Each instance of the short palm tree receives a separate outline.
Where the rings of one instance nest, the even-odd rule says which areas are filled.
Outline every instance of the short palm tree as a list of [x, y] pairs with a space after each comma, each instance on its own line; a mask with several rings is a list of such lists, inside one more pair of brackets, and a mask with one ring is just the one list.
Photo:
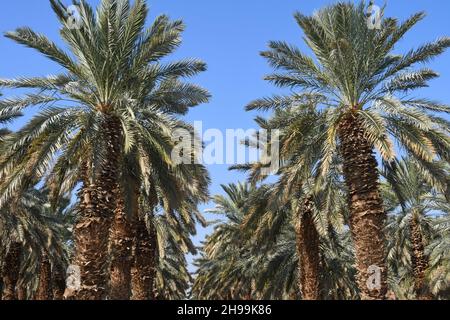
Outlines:
[[408, 159], [395, 163], [395, 172], [390, 182], [396, 183], [394, 187], [386, 187], [383, 196], [396, 201], [387, 201], [390, 205], [390, 218], [387, 226], [389, 241], [389, 250], [388, 261], [395, 266], [390, 269], [397, 273], [407, 282], [413, 280], [412, 296], [418, 299], [427, 299], [432, 297], [426, 276], [429, 268], [429, 258], [426, 250], [432, 240], [438, 238], [442, 241], [435, 223], [435, 216], [447, 212], [448, 206], [445, 197], [434, 190], [425, 180], [421, 174], [416, 163]]
[[[159, 16], [149, 28], [144, 28], [147, 15], [147, 6], [143, 0], [138, 0], [131, 6], [128, 0], [102, 0], [96, 16], [91, 7], [84, 0], [77, 3], [81, 18], [80, 28], [74, 28], [66, 13], [67, 9], [59, 1], [51, 0], [51, 5], [61, 22], [61, 36], [70, 49], [70, 54], [57, 47], [52, 41], [28, 28], [23, 28], [10, 32], [6, 36], [24, 45], [35, 49], [57, 63], [66, 71], [62, 74], [43, 78], [22, 78], [11, 80], [0, 80], [0, 86], [36, 89], [38, 93], [2, 101], [2, 110], [19, 111], [31, 105], [47, 106], [29, 124], [7, 142], [5, 159], [0, 165], [0, 177], [9, 177], [2, 189], [0, 202], [4, 203], [16, 190], [24, 188], [31, 175], [52, 177], [51, 184], [57, 191], [69, 192], [82, 182], [79, 194], [80, 215], [74, 228], [75, 248], [74, 263], [80, 267], [82, 287], [74, 294], [81, 299], [105, 299], [108, 280], [108, 235], [114, 216], [120, 208], [123, 190], [120, 177], [125, 154], [133, 147], [138, 139], [154, 141], [152, 152], [158, 152], [158, 143], [164, 121], [160, 118], [165, 114], [183, 114], [191, 107], [208, 100], [208, 93], [197, 86], [181, 82], [179, 78], [194, 75], [206, 69], [203, 62], [191, 59], [165, 64], [157, 63], [160, 59], [175, 50], [181, 42], [180, 35], [184, 28], [182, 21], [171, 21], [165, 16]], [[13, 174], [13, 163], [23, 163], [22, 167]]]
[[446, 300], [450, 299], [450, 212], [450, 208], [447, 202], [446, 214], [439, 218], [434, 222], [434, 226], [437, 231], [438, 236], [433, 239], [427, 248], [426, 252], [429, 258], [429, 267], [427, 275], [427, 280], [430, 291], [434, 297]]
[[[203, 166], [197, 165], [182, 165], [174, 167], [157, 170], [150, 169], [151, 173], [141, 187], [139, 211], [134, 219], [136, 231], [134, 235], [134, 261], [132, 277], [133, 287], [133, 300], [146, 300], [155, 298], [154, 293], [157, 279], [159, 284], [163, 279], [154, 277], [160, 276], [158, 266], [165, 260], [160, 257], [164, 247], [169, 246], [172, 253], [182, 252], [196, 254], [196, 247], [191, 243], [190, 235], [195, 234], [196, 224], [199, 223], [205, 226], [206, 222], [199, 212], [197, 207], [198, 203], [207, 201], [208, 193], [209, 177]], [[173, 247], [176, 242], [179, 248]], [[151, 168], [157, 164], [151, 164]]]
[[[313, 51], [314, 59], [308, 56], [295, 47], [284, 42], [270, 42], [270, 50], [261, 53], [278, 72], [265, 78], [277, 86], [291, 88], [293, 93], [287, 96], [276, 96], [257, 100], [248, 105], [247, 110], [283, 109], [294, 106], [301, 108], [314, 104], [324, 115], [328, 123], [319, 137], [325, 137], [324, 142], [315, 146], [323, 152], [318, 170], [326, 177], [333, 159], [338, 154], [342, 157], [344, 177], [347, 188], [350, 212], [350, 227], [354, 238], [358, 284], [363, 299], [383, 299], [387, 292], [387, 274], [385, 240], [383, 229], [386, 217], [378, 184], [379, 178], [375, 150], [379, 151], [383, 161], [392, 161], [394, 154], [394, 138], [404, 150], [421, 164], [420, 169], [431, 182], [443, 191], [448, 185], [442, 168], [433, 161], [439, 158], [449, 161], [448, 123], [435, 112], [450, 112], [449, 107], [427, 99], [412, 98], [408, 95], [412, 90], [427, 86], [428, 81], [437, 77], [437, 73], [427, 68], [413, 68], [443, 53], [450, 45], [450, 38], [444, 37], [403, 54], [394, 54], [395, 46], [411, 28], [424, 18], [424, 13], [417, 13], [401, 24], [395, 18], [384, 18], [379, 29], [368, 28], [365, 3], [357, 5], [350, 3], [340, 3], [329, 6], [308, 17], [297, 12], [295, 19], [303, 31], [306, 44]], [[378, 280], [369, 285], [374, 269]]]
[[[170, 155], [174, 146], [170, 138], [170, 133], [178, 127], [165, 129], [166, 141], [160, 141], [158, 145], [163, 152], [155, 152], [154, 145], [143, 139], [138, 141], [136, 149], [141, 152], [130, 152], [126, 157], [126, 166], [123, 170], [123, 175], [127, 188], [123, 188], [126, 195], [125, 199], [138, 199], [140, 205], [134, 208], [130, 221], [132, 225], [126, 226], [126, 217], [115, 221], [112, 234], [112, 241], [118, 243], [125, 248], [130, 246], [125, 244], [124, 239], [133, 239], [135, 247], [133, 281], [133, 299], [149, 299], [153, 291], [155, 274], [158, 259], [156, 248], [161, 239], [158, 234], [164, 233], [163, 228], [155, 228], [155, 220], [159, 216], [158, 212], [167, 217], [167, 226], [171, 226], [171, 230], [178, 230], [178, 236], [182, 238], [182, 243], [190, 242], [188, 235], [194, 234], [196, 230], [195, 226], [197, 222], [204, 225], [204, 220], [197, 208], [198, 203], [208, 201], [208, 193], [209, 177], [205, 168], [201, 165], [180, 164], [175, 166], [171, 163]], [[178, 126], [193, 129], [180, 121], [173, 122]], [[130, 186], [137, 182], [141, 184], [140, 188]], [[121, 256], [129, 257], [124, 249]], [[195, 251], [193, 246], [189, 244], [190, 251]], [[115, 235], [116, 230], [121, 230]]]
[[[280, 234], [284, 223], [291, 223], [294, 227], [297, 240], [296, 244], [298, 260], [298, 285], [302, 299], [314, 300], [321, 298], [319, 285], [320, 275], [320, 229], [325, 230], [323, 225], [333, 224], [338, 228], [342, 225], [346, 210], [346, 206], [342, 199], [345, 193], [343, 184], [340, 179], [341, 173], [340, 159], [336, 156], [330, 165], [329, 173], [325, 179], [318, 173], [316, 168], [320, 166], [321, 156], [321, 150], [316, 146], [323, 144], [325, 139], [322, 133], [328, 125], [324, 113], [316, 110], [314, 102], [310, 101], [307, 105], [288, 106], [281, 110], [276, 110], [269, 119], [257, 118], [257, 123], [264, 129], [270, 132], [274, 130], [279, 130], [280, 160], [279, 179], [277, 183], [264, 194], [255, 197], [254, 206], [250, 211], [249, 219], [252, 223], [245, 223], [253, 227], [262, 224], [258, 229], [268, 228], [275, 235]], [[232, 167], [233, 169], [250, 170], [250, 181], [256, 183], [267, 177], [261, 169], [267, 167], [262, 158], [260, 162]], [[288, 213], [295, 212], [297, 216], [283, 215], [279, 209], [284, 206], [289, 206]], [[255, 141], [246, 141], [251, 148], [255, 145]], [[269, 227], [271, 221], [278, 221]]]
[[159, 216], [154, 219], [155, 226], [155, 230], [157, 234], [157, 253], [156, 257], [157, 263], [155, 267], [154, 293], [154, 298], [160, 300], [181, 300], [186, 299], [189, 288], [192, 282], [192, 278], [189, 272], [185, 253], [190, 252], [196, 255], [196, 250], [193, 250], [194, 246], [189, 237], [189, 233], [186, 229], [183, 233], [177, 228], [169, 224], [165, 216]]
[[68, 252], [64, 239], [65, 229], [58, 215], [51, 212], [45, 193], [33, 188], [22, 194], [19, 200], [11, 202], [9, 206], [4, 206], [0, 211], [0, 253], [1, 261], [3, 265], [4, 299], [26, 299], [35, 294], [37, 299], [44, 300], [49, 300], [53, 299], [52, 281], [56, 280], [52, 275], [52, 269], [56, 270], [58, 266], [67, 266]]
[[[307, 299], [310, 292], [302, 290], [299, 292], [297, 284], [305, 285], [306, 280], [302, 279], [302, 272], [307, 272], [312, 263], [303, 261], [298, 256], [311, 247], [306, 247], [304, 251], [298, 251], [298, 237], [295, 231], [296, 226], [292, 221], [298, 220], [296, 206], [279, 206], [277, 212], [263, 204], [261, 212], [254, 205], [264, 203], [275, 187], [265, 184], [259, 188], [252, 188], [245, 184], [225, 186], [229, 197], [215, 196], [216, 206], [212, 211], [221, 214], [225, 214], [228, 219], [217, 224], [214, 232], [205, 242], [202, 257], [195, 261], [198, 267], [192, 291], [194, 298], [210, 299]], [[318, 236], [317, 278], [312, 281], [318, 286], [316, 299], [344, 299], [358, 297], [353, 277], [355, 272], [351, 265], [353, 261], [350, 238], [345, 230], [338, 232], [329, 224], [324, 232], [319, 228]], [[320, 226], [324, 221], [323, 217], [314, 219], [314, 225]], [[314, 229], [309, 225], [304, 228]]]
[[213, 197], [215, 207], [206, 211], [222, 215], [225, 221], [221, 220], [216, 225], [213, 234], [207, 237], [203, 249], [203, 257], [197, 261], [198, 269], [196, 273], [192, 291], [194, 297], [202, 299], [246, 299], [253, 298], [252, 282], [254, 273], [259, 269], [247, 266], [252, 265], [251, 260], [246, 260], [245, 257], [251, 257], [249, 250], [251, 247], [246, 242], [246, 237], [240, 230], [246, 214], [246, 205], [253, 188], [246, 183], [238, 184], [223, 185], [222, 187], [227, 196], [217, 195]]

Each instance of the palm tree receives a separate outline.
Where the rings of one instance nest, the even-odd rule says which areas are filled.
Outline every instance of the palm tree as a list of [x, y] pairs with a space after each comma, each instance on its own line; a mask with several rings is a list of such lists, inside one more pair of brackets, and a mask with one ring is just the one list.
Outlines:
[[[355, 270], [352, 265], [354, 260], [351, 250], [352, 246], [351, 240], [348, 231], [337, 232], [336, 230], [328, 230], [334, 235], [326, 237], [321, 236], [319, 253], [320, 269], [318, 284], [320, 290], [317, 299], [331, 300], [358, 299], [358, 292], [354, 282]], [[268, 260], [259, 277], [257, 290], [261, 290], [263, 299], [305, 299], [300, 295], [295, 281], [299, 274], [298, 270], [299, 260], [296, 248], [297, 240], [291, 226], [287, 226], [286, 230], [281, 234], [273, 248], [268, 254]]]
[[[284, 42], [269, 42], [270, 50], [262, 53], [272, 66], [280, 71], [265, 78], [276, 85], [299, 90], [287, 96], [277, 96], [256, 100], [247, 106], [248, 110], [283, 109], [290, 106], [307, 107], [313, 104], [322, 112], [328, 123], [318, 137], [325, 137], [324, 143], [315, 145], [322, 150], [319, 171], [323, 177], [327, 176], [331, 162], [338, 152], [342, 158], [345, 182], [347, 187], [350, 212], [350, 225], [355, 244], [358, 285], [363, 299], [383, 299], [387, 291], [387, 275], [385, 241], [383, 230], [386, 217], [378, 185], [379, 175], [374, 150], [379, 151], [383, 161], [391, 161], [394, 156], [393, 137], [410, 156], [415, 158], [421, 165], [420, 169], [432, 184], [443, 191], [448, 185], [442, 168], [433, 161], [438, 157], [448, 161], [449, 140], [447, 135], [448, 123], [433, 112], [450, 112], [449, 107], [430, 100], [412, 98], [405, 94], [412, 90], [426, 86], [428, 81], [437, 77], [437, 73], [427, 68], [412, 70], [415, 65], [426, 62], [444, 52], [450, 45], [450, 38], [445, 37], [424, 45], [403, 55], [393, 54], [394, 47], [410, 29], [425, 17], [424, 13], [417, 13], [401, 24], [394, 18], [384, 18], [380, 29], [368, 29], [364, 1], [359, 4], [340, 3], [327, 7], [308, 17], [299, 13], [294, 16], [304, 33], [307, 46], [312, 50], [315, 59], [309, 57], [295, 47]], [[377, 281], [370, 283], [375, 269]]]
[[[96, 17], [92, 8], [83, 0], [78, 3], [82, 23], [79, 29], [73, 27], [66, 18], [66, 9], [59, 1], [51, 0], [51, 5], [61, 22], [61, 37], [70, 47], [70, 55], [44, 36], [25, 28], [10, 32], [6, 36], [22, 44], [35, 49], [60, 65], [67, 72], [60, 75], [41, 78], [24, 78], [0, 81], [0, 86], [37, 89], [38, 93], [2, 102], [2, 108], [18, 111], [32, 105], [48, 106], [19, 132], [13, 135], [6, 144], [7, 155], [0, 165], [0, 177], [9, 176], [2, 189], [0, 203], [4, 203], [14, 191], [24, 187], [32, 174], [41, 179], [45, 175], [52, 178], [50, 184], [55, 195], [69, 192], [82, 182], [79, 192], [80, 215], [74, 228], [75, 254], [72, 262], [81, 268], [81, 287], [75, 294], [78, 299], [101, 299], [105, 297], [108, 280], [108, 235], [114, 216], [118, 216], [130, 206], [122, 208], [123, 192], [120, 176], [125, 154], [134, 148], [137, 139], [149, 140], [155, 143], [149, 155], [158, 151], [161, 117], [167, 114], [183, 114], [191, 107], [208, 100], [209, 94], [201, 88], [179, 81], [181, 77], [192, 76], [206, 69], [203, 62], [191, 59], [165, 64], [157, 62], [177, 48], [181, 41], [180, 35], [184, 27], [181, 21], [172, 22], [165, 16], [158, 17], [149, 29], [144, 29], [147, 13], [147, 7], [143, 0], [137, 0], [131, 7], [128, 0], [102, 0]], [[11, 175], [13, 162], [24, 164], [22, 168]], [[126, 296], [127, 292], [118, 290], [121, 297]]]
[[[342, 258], [352, 256], [345, 253], [351, 246], [347, 241], [348, 247], [344, 251], [339, 238], [344, 229], [344, 221], [343, 216], [347, 216], [345, 204], [342, 200], [344, 192], [340, 181], [330, 175], [329, 180], [318, 189], [308, 188], [308, 182], [304, 181], [300, 189], [295, 181], [300, 175], [298, 165], [298, 161], [289, 162], [281, 170], [281, 176], [278, 182], [264, 194], [257, 195], [252, 199], [248, 217], [243, 226], [248, 229], [257, 229], [255, 235], [259, 244], [267, 242], [268, 247], [271, 248], [270, 241], [275, 247], [279, 246], [280, 250], [271, 249], [268, 255], [275, 255], [278, 262], [283, 261], [289, 262], [296, 261], [297, 265], [295, 278], [298, 284], [298, 291], [295, 296], [305, 300], [329, 299], [333, 297], [353, 297], [357, 296], [349, 285], [351, 276], [339, 271], [344, 270], [345, 262], [353, 260], [336, 259], [336, 254], [340, 249]], [[262, 201], [261, 199], [269, 199], [269, 204], [257, 209]], [[328, 275], [328, 267], [333, 263], [334, 276]], [[288, 244], [292, 246], [289, 252], [284, 250]], [[283, 276], [275, 273], [274, 276], [288, 280]], [[291, 264], [287, 264], [285, 269], [290, 270]], [[341, 279], [336, 278], [337, 273], [341, 275]], [[339, 290], [346, 291], [339, 294]], [[272, 266], [276, 267], [276, 261]], [[281, 239], [285, 239], [284, 243]]]
[[[132, 278], [133, 300], [146, 300], [175, 298], [180, 299], [184, 298], [190, 281], [190, 276], [187, 270], [187, 264], [184, 257], [186, 253], [196, 254], [197, 250], [189, 237], [194, 233], [196, 222], [206, 227], [206, 223], [197, 208], [198, 201], [206, 201], [208, 194], [204, 187], [208, 185], [207, 173], [202, 170], [195, 173], [187, 171], [185, 176], [191, 180], [184, 180], [182, 172], [169, 177], [164, 181], [156, 180], [160, 190], [154, 194], [158, 194], [159, 204], [152, 203], [148, 197], [143, 197], [138, 219], [134, 243], [133, 269]], [[182, 193], [188, 182], [193, 192], [191, 196]], [[171, 207], [177, 202], [172, 196], [185, 200], [177, 207]], [[177, 193], [170, 196], [171, 190]]]
[[252, 264], [245, 263], [246, 259], [251, 253], [247, 250], [251, 247], [245, 243], [246, 236], [241, 232], [241, 227], [246, 215], [246, 204], [249, 198], [250, 194], [254, 188], [244, 182], [239, 184], [221, 185], [227, 196], [216, 195], [212, 198], [216, 206], [207, 212], [223, 215], [226, 221], [216, 225], [215, 230], [206, 240], [203, 249], [203, 258], [197, 261], [198, 267], [192, 291], [194, 297], [212, 299], [210, 298], [229, 299], [254, 299], [252, 285], [252, 273], [257, 272], [258, 268], [248, 268]]
[[[278, 172], [279, 180], [268, 194], [255, 197], [252, 221], [250, 225], [255, 226], [276, 219], [266, 217], [271, 214], [277, 215], [276, 221], [288, 220], [294, 226], [296, 237], [296, 248], [298, 252], [298, 285], [302, 299], [315, 300], [321, 296], [319, 287], [320, 271], [320, 238], [319, 229], [324, 229], [319, 222], [319, 217], [325, 221], [332, 221], [341, 225], [343, 221], [337, 217], [346, 211], [345, 204], [341, 201], [344, 193], [344, 187], [340, 179], [341, 171], [339, 158], [335, 157], [330, 165], [329, 173], [325, 180], [315, 169], [320, 165], [321, 153], [317, 145], [323, 144], [325, 139], [322, 134], [327, 125], [327, 121], [322, 112], [315, 110], [315, 104], [311, 101], [307, 105], [287, 107], [282, 110], [277, 110], [269, 119], [257, 118], [257, 123], [266, 131], [280, 130], [280, 160], [281, 166]], [[267, 177], [261, 169], [268, 166], [263, 159], [256, 163], [236, 166], [232, 169], [249, 170], [251, 183], [257, 183]], [[290, 215], [280, 215], [279, 208], [287, 205], [292, 207], [288, 212], [292, 210], [297, 213], [293, 219]], [[270, 228], [275, 235], [281, 233], [276, 228], [284, 225], [279, 223]], [[257, 145], [255, 141], [246, 141], [247, 146], [253, 147]], [[260, 199], [270, 199], [266, 203]], [[258, 214], [262, 214], [258, 221]]]
[[[198, 203], [208, 201], [209, 175], [202, 165], [173, 165], [170, 156], [175, 145], [171, 140], [170, 133], [179, 128], [193, 130], [186, 124], [161, 114], [159, 121], [154, 121], [160, 124], [161, 131], [157, 139], [138, 139], [132, 151], [127, 154], [123, 170], [123, 192], [130, 205], [131, 215], [116, 215], [111, 237], [113, 253], [111, 280], [112, 298], [116, 287], [126, 289], [119, 292], [127, 292], [132, 288], [132, 300], [144, 300], [153, 299], [154, 286], [158, 260], [157, 247], [162, 247], [160, 234], [165, 232], [163, 228], [156, 228], [155, 224], [158, 217], [157, 212], [161, 211], [166, 217], [172, 230], [177, 230], [180, 244], [190, 243], [189, 234], [194, 234], [196, 221], [205, 225], [204, 220], [197, 208]], [[142, 119], [145, 124], [152, 125], [152, 119]], [[188, 245], [190, 252], [195, 254], [195, 249], [193, 245]], [[128, 298], [127, 294], [116, 298]], [[133, 255], [129, 254], [133, 246]], [[117, 265], [114, 261], [121, 261]], [[130, 276], [132, 284], [130, 289]], [[138, 205], [133, 205], [136, 200]]]
[[387, 186], [383, 188], [384, 193], [383, 198], [395, 200], [388, 202], [389, 212], [393, 214], [387, 226], [390, 240], [388, 260], [395, 266], [391, 269], [404, 274], [402, 280], [408, 282], [411, 278], [413, 282], [413, 297], [420, 299], [431, 299], [431, 293], [428, 286], [426, 276], [429, 266], [429, 258], [425, 250], [433, 239], [439, 238], [433, 215], [445, 212], [448, 208], [446, 198], [434, 190], [425, 180], [421, 174], [416, 163], [409, 159], [405, 159], [395, 164], [395, 172], [390, 177], [395, 186], [391, 187]]
[[49, 212], [50, 207], [46, 200], [45, 192], [31, 188], [12, 204], [1, 209], [0, 224], [0, 238], [2, 245], [0, 249], [0, 256], [4, 258], [4, 281], [6, 285], [4, 289], [4, 299], [26, 299], [36, 292], [36, 298], [40, 300], [48, 300], [53, 299], [53, 293], [51, 289], [53, 279], [51, 271], [56, 265], [67, 265], [67, 249], [63, 240], [64, 226], [56, 215]]
[[155, 269], [154, 292], [155, 299], [162, 300], [181, 300], [186, 299], [189, 287], [192, 282], [192, 278], [188, 270], [188, 266], [185, 253], [189, 252], [195, 254], [197, 253], [193, 244], [189, 238], [189, 231], [180, 232], [176, 227], [169, 224], [166, 217], [162, 215], [154, 218], [155, 230], [157, 234], [157, 252], [156, 256], [157, 264]]
[[19, 272], [22, 249], [21, 243], [18, 241], [14, 241], [10, 246], [8, 252], [4, 258], [4, 262], [2, 268], [3, 279], [2, 280], [2, 288], [3, 292], [2, 297], [3, 300], [17, 300], [16, 290], [16, 286], [19, 278]]
[[[124, 247], [124, 239], [134, 239], [134, 268], [131, 274], [133, 285], [133, 299], [140, 300], [153, 299], [153, 290], [158, 262], [157, 247], [161, 246], [161, 240], [158, 234], [165, 231], [155, 227], [156, 211], [163, 211], [174, 230], [178, 230], [179, 236], [186, 228], [187, 232], [182, 238], [183, 243], [190, 242], [189, 235], [195, 233], [195, 223], [205, 224], [204, 220], [197, 208], [198, 203], [208, 201], [209, 175], [202, 165], [190, 165], [182, 164], [175, 166], [171, 163], [170, 157], [174, 144], [165, 142], [160, 138], [159, 150], [153, 145], [145, 141], [138, 141], [136, 149], [142, 152], [130, 152], [127, 157], [126, 166], [123, 170], [125, 183], [128, 187], [126, 199], [139, 199], [140, 205], [132, 209], [131, 223], [127, 227], [126, 219], [118, 219], [113, 227], [113, 233], [112, 240], [117, 239], [115, 243], [120, 243]], [[165, 132], [170, 133], [179, 126], [194, 131], [188, 125], [178, 121], [172, 121], [174, 126], [165, 128]], [[140, 181], [141, 189], [131, 187], [133, 182]], [[115, 250], [123, 253], [122, 257], [131, 257], [125, 250]], [[135, 179], [130, 178], [135, 172], [140, 172]], [[194, 246], [189, 245], [190, 251], [195, 254]], [[119, 231], [114, 238], [115, 229]], [[165, 136], [166, 140], [170, 140], [170, 136]], [[135, 230], [135, 234], [131, 234], [131, 230]], [[130, 275], [129, 270], [124, 273]]]
[[[192, 291], [194, 298], [207, 299], [290, 299], [305, 298], [304, 291], [298, 292], [297, 282], [303, 283], [300, 279], [303, 268], [299, 270], [299, 266], [306, 263], [299, 259], [295, 226], [292, 221], [298, 220], [295, 205], [279, 207], [277, 211], [271, 210], [264, 204], [262, 212], [254, 205], [264, 203], [276, 186], [264, 185], [257, 189], [244, 184], [225, 186], [230, 197], [215, 196], [216, 208], [210, 211], [222, 214], [226, 212], [226, 216], [231, 218], [217, 224], [214, 232], [205, 242], [202, 255], [196, 262], [198, 268]], [[354, 282], [354, 269], [351, 265], [353, 258], [351, 252], [352, 246], [346, 230], [338, 232], [329, 224], [326, 233], [319, 227], [318, 270], [317, 285], [320, 289], [317, 299], [345, 299], [358, 297]], [[322, 221], [325, 215], [321, 215], [314, 223], [318, 226], [327, 221]]]
[[447, 202], [446, 207], [446, 214], [436, 220], [434, 224], [437, 235], [431, 242], [427, 248], [426, 252], [427, 252], [429, 259], [429, 268], [427, 274], [427, 282], [432, 295], [437, 298], [445, 300], [450, 299], [450, 220], [449, 207]]

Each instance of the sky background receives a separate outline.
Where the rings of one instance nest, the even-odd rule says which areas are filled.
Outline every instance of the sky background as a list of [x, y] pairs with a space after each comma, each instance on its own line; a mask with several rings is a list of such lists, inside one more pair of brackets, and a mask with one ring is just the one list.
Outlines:
[[[280, 92], [262, 78], [271, 71], [264, 59], [259, 56], [259, 52], [266, 49], [269, 40], [284, 40], [296, 45], [305, 50], [301, 31], [293, 19], [294, 12], [299, 11], [305, 14], [311, 14], [316, 10], [335, 1], [318, 0], [149, 0], [150, 12], [149, 23], [159, 14], [166, 14], [175, 19], [183, 19], [187, 27], [183, 37], [183, 45], [168, 60], [191, 57], [200, 58], [208, 64], [208, 71], [196, 77], [192, 81], [208, 89], [212, 95], [212, 102], [192, 109], [186, 118], [189, 122], [202, 121], [204, 130], [211, 128], [222, 130], [240, 128], [245, 129], [256, 128], [253, 120], [257, 113], [244, 112], [244, 106], [254, 99]], [[444, 35], [450, 36], [450, 0], [388, 0], [386, 15], [397, 17], [402, 21], [417, 11], [427, 11], [427, 17], [404, 38], [395, 51], [401, 53]], [[61, 44], [58, 34], [58, 22], [51, 9], [48, 0], [2, 0], [0, 12], [0, 33], [11, 31], [18, 27], [27, 26], [38, 32], [45, 34], [56, 43]], [[32, 50], [19, 45], [1, 36], [0, 41], [0, 78], [12, 78], [20, 76], [39, 76], [59, 73], [61, 69], [54, 63]], [[431, 87], [420, 91], [420, 95], [450, 104], [450, 51], [431, 62], [429, 66], [441, 74], [441, 78], [431, 82]], [[212, 179], [211, 194], [221, 193], [220, 184], [242, 181], [246, 177], [236, 172], [228, 172], [228, 165], [212, 165], [208, 167]], [[10, 127], [17, 130], [33, 115], [31, 111], [15, 123]], [[199, 227], [198, 234], [195, 239], [197, 244], [211, 230]], [[14, 94], [9, 90], [1, 90], [5, 97]], [[381, 6], [386, 2], [378, 0], [374, 3]], [[207, 204], [201, 207], [202, 211], [213, 204]], [[96, 5], [99, 0], [91, 0], [91, 4]], [[62, 1], [69, 5], [69, 0]]]

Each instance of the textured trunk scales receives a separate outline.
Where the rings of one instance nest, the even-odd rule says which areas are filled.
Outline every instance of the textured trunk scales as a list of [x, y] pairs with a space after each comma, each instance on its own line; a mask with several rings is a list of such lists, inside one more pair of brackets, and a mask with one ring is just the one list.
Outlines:
[[308, 196], [305, 200], [301, 208], [302, 212], [296, 225], [297, 245], [298, 263], [299, 283], [299, 287], [301, 294], [303, 300], [319, 300], [319, 263], [320, 259], [319, 254], [319, 237], [314, 223], [313, 214], [313, 201]]
[[428, 259], [425, 254], [425, 249], [423, 241], [423, 238], [419, 223], [416, 217], [412, 217], [410, 223], [411, 237], [412, 247], [413, 245], [412, 263], [415, 282], [414, 285], [414, 290], [416, 294], [417, 299], [424, 300], [432, 299], [431, 295], [428, 291], [425, 281], [425, 273], [428, 267]]
[[357, 278], [358, 285], [362, 299], [385, 299], [387, 291], [387, 272], [385, 260], [385, 240], [383, 230], [386, 217], [379, 190], [377, 162], [374, 155], [373, 146], [366, 140], [362, 124], [355, 114], [350, 113], [342, 119], [338, 132], [341, 143], [341, 150], [343, 161], [344, 175], [349, 194], [350, 226], [354, 241], [356, 258]]
[[148, 230], [144, 219], [136, 219], [136, 232], [134, 252], [134, 264], [132, 272], [133, 293], [132, 300], [155, 300], [154, 291], [154, 283], [156, 274], [157, 252], [157, 248], [156, 231], [151, 221], [151, 225], [150, 230]]
[[120, 122], [115, 116], [106, 116], [104, 123], [103, 132], [106, 158], [99, 173], [95, 175], [94, 179], [88, 175], [89, 169], [84, 170], [83, 185], [78, 196], [81, 200], [80, 207], [80, 216], [74, 228], [75, 242], [75, 255], [73, 264], [80, 268], [81, 288], [74, 288], [74, 298], [81, 300], [101, 300], [106, 298], [108, 282], [108, 248], [109, 232], [115, 211], [118, 191], [118, 172], [122, 139]]
[[39, 281], [38, 288], [36, 296], [36, 300], [52, 300], [53, 293], [52, 292], [52, 286], [51, 265], [47, 255], [43, 254], [41, 258], [40, 267]]
[[58, 264], [56, 264], [53, 269], [53, 277], [52, 281], [53, 281], [52, 285], [53, 291], [53, 299], [56, 300], [63, 300], [64, 298], [63, 296], [64, 294], [66, 283], [65, 271], [62, 265]]
[[15, 242], [11, 244], [9, 251], [6, 256], [3, 268], [3, 293], [2, 300], [17, 300], [16, 290], [16, 286], [19, 278], [20, 266], [21, 257], [22, 251], [22, 243]]
[[111, 250], [112, 254], [111, 269], [111, 284], [110, 299], [115, 300], [126, 300], [130, 299], [131, 293], [131, 279], [132, 257], [133, 234], [132, 225], [130, 218], [125, 211], [123, 200], [120, 198], [115, 212], [113, 226], [111, 234]]

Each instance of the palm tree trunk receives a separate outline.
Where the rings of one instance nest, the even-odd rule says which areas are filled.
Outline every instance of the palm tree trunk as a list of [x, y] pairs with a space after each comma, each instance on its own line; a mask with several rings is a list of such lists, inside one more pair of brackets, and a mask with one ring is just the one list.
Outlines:
[[412, 257], [412, 262], [414, 277], [414, 290], [416, 294], [417, 299], [424, 300], [433, 299], [428, 291], [427, 293], [427, 287], [425, 281], [425, 273], [428, 267], [428, 259], [425, 254], [425, 250], [423, 240], [423, 236], [417, 218], [413, 216], [410, 221], [411, 239], [413, 252]]
[[25, 286], [22, 282], [22, 284], [19, 284], [16, 290], [17, 292], [17, 300], [27, 300], [27, 291]]
[[303, 300], [319, 300], [319, 263], [320, 259], [319, 252], [319, 237], [313, 219], [313, 204], [311, 198], [309, 197], [304, 200], [301, 217], [296, 226], [298, 263], [299, 281], [299, 287], [301, 294]]
[[36, 300], [52, 300], [52, 296], [51, 265], [47, 255], [43, 254], [41, 258], [40, 268], [39, 281], [38, 288], [36, 296]]
[[53, 282], [52, 286], [53, 290], [53, 300], [63, 300], [64, 298], [64, 293], [66, 284], [65, 275], [64, 269], [62, 265], [58, 264], [57, 263], [54, 267], [53, 276]]
[[385, 240], [383, 230], [386, 217], [379, 190], [379, 175], [372, 145], [367, 141], [362, 124], [355, 114], [351, 113], [342, 119], [338, 132], [341, 144], [341, 150], [343, 161], [344, 178], [349, 192], [350, 226], [355, 246], [357, 278], [358, 285], [362, 299], [385, 299], [387, 291], [387, 270], [385, 258]]
[[116, 209], [111, 235], [111, 250], [112, 254], [111, 269], [111, 278], [110, 299], [115, 300], [129, 300], [131, 295], [131, 276], [133, 235], [132, 228], [132, 224], [126, 212], [125, 212], [123, 200], [122, 199], [118, 201], [118, 205]]
[[4, 270], [3, 279], [3, 300], [17, 300], [16, 287], [18, 279], [19, 279], [20, 265], [22, 250], [22, 244], [18, 242], [15, 242], [11, 244], [8, 254], [6, 255], [3, 270]]
[[106, 298], [108, 279], [108, 247], [109, 233], [116, 206], [116, 196], [119, 190], [118, 181], [118, 172], [122, 139], [121, 134], [121, 123], [115, 116], [105, 116], [103, 137], [106, 147], [105, 153], [106, 157], [102, 164], [101, 172], [96, 177], [95, 181], [85, 174], [83, 178], [83, 185], [80, 191], [80, 216], [74, 228], [75, 247], [74, 264], [80, 268], [81, 287], [74, 292], [76, 300], [101, 300]]
[[157, 248], [156, 231], [153, 225], [149, 231], [144, 220], [142, 219], [136, 219], [136, 232], [134, 254], [134, 264], [132, 274], [132, 280], [133, 290], [132, 300], [155, 300], [154, 291], [154, 283], [156, 274], [157, 252]]

